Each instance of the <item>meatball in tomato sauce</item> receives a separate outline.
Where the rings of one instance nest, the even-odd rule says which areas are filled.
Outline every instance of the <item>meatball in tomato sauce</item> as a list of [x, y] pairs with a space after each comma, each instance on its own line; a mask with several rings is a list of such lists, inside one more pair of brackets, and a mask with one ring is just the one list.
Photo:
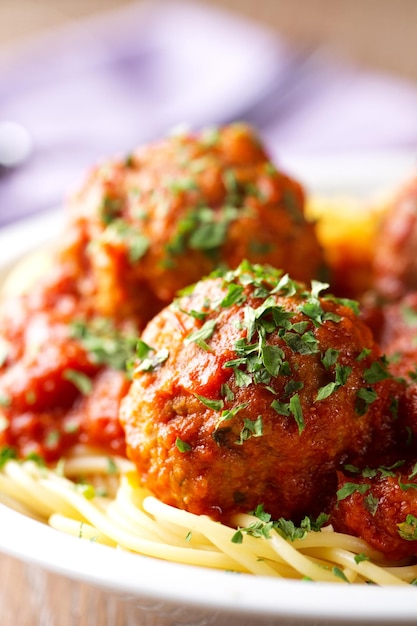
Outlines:
[[402, 385], [390, 376], [369, 328], [358, 319], [353, 304], [321, 293], [327, 286], [314, 280], [310, 289], [269, 266], [252, 265], [245, 261], [235, 271], [219, 272], [199, 282], [156, 316], [145, 328], [139, 346], [139, 356], [129, 393], [122, 403], [121, 419], [126, 435], [128, 454], [135, 464], [144, 482], [155, 495], [169, 504], [197, 513], [225, 519], [237, 512], [248, 512], [261, 503], [272, 516], [292, 518], [320, 512], [336, 486], [336, 470], [345, 461], [361, 465], [369, 461], [374, 449], [381, 451], [392, 445], [394, 434], [394, 406]]
[[234, 268], [244, 259], [259, 263], [267, 263], [290, 272], [296, 279], [308, 281], [318, 275], [322, 268], [323, 258], [313, 224], [306, 221], [304, 214], [304, 195], [301, 186], [273, 165], [255, 132], [245, 124], [233, 124], [217, 129], [174, 135], [136, 150], [127, 159], [108, 161], [94, 169], [86, 182], [70, 203], [71, 226], [67, 244], [62, 254], [63, 262], [72, 264], [79, 275], [82, 295], [91, 301], [99, 314], [115, 317], [135, 315], [141, 327], [160, 309], [171, 302], [178, 290], [198, 280], [219, 266]]
[[401, 188], [391, 201], [384, 218], [375, 244], [374, 263], [375, 285], [378, 292], [388, 299], [397, 299], [412, 291], [417, 291], [417, 257], [415, 252], [417, 245], [417, 175]]
[[410, 462], [399, 461], [392, 466], [372, 468], [367, 467], [360, 471], [356, 468], [350, 468], [350, 474], [338, 472], [338, 487], [333, 506], [330, 510], [330, 518], [335, 530], [360, 537], [390, 560], [395, 561], [417, 555], [417, 464], [415, 460]]

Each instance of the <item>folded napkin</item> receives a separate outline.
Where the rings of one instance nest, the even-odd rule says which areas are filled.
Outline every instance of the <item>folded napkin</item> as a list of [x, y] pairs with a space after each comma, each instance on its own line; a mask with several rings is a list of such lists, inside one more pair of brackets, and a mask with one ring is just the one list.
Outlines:
[[397, 79], [365, 72], [313, 50], [299, 50], [277, 36], [250, 22], [204, 4], [161, 0], [156, 2], [140, 2], [101, 16], [84, 20], [10, 50], [0, 57], [0, 120], [10, 120], [24, 125], [33, 140], [33, 153], [22, 166], [10, 171], [0, 170], [0, 226], [61, 204], [67, 194], [79, 183], [89, 165], [113, 154], [127, 154], [135, 146], [162, 136], [175, 126], [184, 123], [195, 128], [241, 120], [255, 124], [274, 157], [287, 153], [318, 153], [371, 148], [417, 148], [417, 88]]

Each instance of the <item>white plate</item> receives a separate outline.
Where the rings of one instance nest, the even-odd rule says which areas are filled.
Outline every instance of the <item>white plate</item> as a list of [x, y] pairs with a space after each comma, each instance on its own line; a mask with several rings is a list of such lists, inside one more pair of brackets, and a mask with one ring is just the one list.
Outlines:
[[[174, 564], [115, 550], [61, 534], [0, 504], [0, 551], [78, 581], [92, 584], [141, 612], [137, 621], [128, 623], [148, 623], [145, 616], [152, 611], [152, 624], [209, 624], [233, 626], [267, 625], [272, 626], [325, 626], [382, 625], [403, 626], [417, 623], [417, 589], [411, 586], [406, 588], [378, 588], [373, 586], [333, 585], [263, 578]], [[0, 232], [0, 276], [23, 255], [59, 235], [63, 219], [59, 210], [23, 222]], [[358, 191], [346, 184], [346, 180], [355, 180], [355, 168], [361, 191], [365, 189], [363, 160], [349, 157], [343, 161], [339, 157], [339, 179], [333, 159], [331, 188], [339, 193]], [[375, 187], [377, 170], [381, 187], [391, 182], [393, 172], [398, 180], [408, 175], [415, 160], [414, 155], [408, 155], [400, 162], [395, 158], [385, 159], [385, 166], [369, 167], [368, 191]], [[320, 181], [326, 181], [325, 173], [319, 170], [316, 182], [312, 175], [319, 167], [315, 159], [308, 184], [318, 193], [325, 193], [330, 185], [322, 187]], [[301, 178], [309, 172], [308, 163], [305, 159], [290, 169], [297, 170]]]
[[286, 154], [278, 156], [277, 160], [284, 169], [300, 180], [311, 193], [329, 196], [342, 195], [349, 193], [361, 198], [377, 195], [378, 197], [392, 191], [413, 173], [417, 173], [417, 152], [406, 152], [402, 151], [392, 152], [369, 152], [359, 153], [321, 154], [316, 155]]

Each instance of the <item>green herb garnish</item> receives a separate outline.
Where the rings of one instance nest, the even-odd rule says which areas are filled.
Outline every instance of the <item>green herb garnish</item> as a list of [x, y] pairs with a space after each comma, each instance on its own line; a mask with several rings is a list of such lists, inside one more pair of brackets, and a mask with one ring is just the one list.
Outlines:
[[63, 378], [68, 381], [72, 382], [81, 394], [85, 395], [89, 395], [93, 387], [93, 383], [90, 377], [83, 373], [73, 369], [67, 368], [63, 373]]
[[181, 438], [177, 437], [175, 443], [176, 446], [181, 453], [185, 453], [189, 452], [192, 448], [192, 446], [188, 443], [182, 440]]

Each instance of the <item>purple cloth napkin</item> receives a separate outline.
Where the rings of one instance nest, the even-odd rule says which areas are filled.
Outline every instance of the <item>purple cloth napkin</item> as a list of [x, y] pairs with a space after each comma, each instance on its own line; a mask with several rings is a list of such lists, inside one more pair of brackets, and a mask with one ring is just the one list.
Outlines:
[[0, 119], [18, 122], [28, 130], [33, 140], [33, 153], [25, 164], [10, 172], [0, 172], [0, 225], [61, 204], [67, 194], [81, 181], [85, 171], [90, 165], [113, 154], [126, 154], [136, 145], [163, 136], [175, 125], [185, 123], [195, 128], [237, 120], [245, 120], [256, 125], [275, 158], [284, 153], [318, 153], [371, 148], [417, 148], [417, 88], [386, 76], [367, 73], [313, 51], [296, 49], [278, 37], [254, 24], [208, 6], [184, 2], [160, 1], [134, 4], [99, 18], [88, 19], [15, 49], [0, 57]]

